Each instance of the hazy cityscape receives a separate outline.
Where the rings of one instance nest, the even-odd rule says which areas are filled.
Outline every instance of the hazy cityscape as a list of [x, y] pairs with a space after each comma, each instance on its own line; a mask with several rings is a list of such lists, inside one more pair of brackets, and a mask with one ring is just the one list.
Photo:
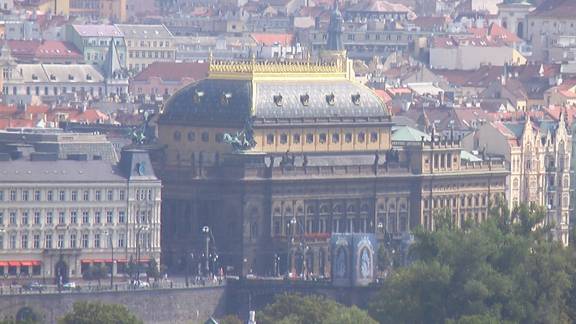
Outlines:
[[572, 135], [576, 130], [576, 0], [0, 0], [0, 324], [173, 324], [196, 323], [219, 324], [403, 324], [576, 323], [575, 176]]

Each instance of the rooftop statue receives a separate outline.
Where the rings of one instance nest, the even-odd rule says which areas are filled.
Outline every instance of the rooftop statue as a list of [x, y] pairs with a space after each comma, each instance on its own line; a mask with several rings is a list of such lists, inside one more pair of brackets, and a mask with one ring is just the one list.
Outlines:
[[234, 152], [239, 152], [248, 151], [256, 145], [256, 141], [254, 139], [254, 132], [252, 126], [252, 122], [249, 117], [244, 124], [244, 129], [238, 132], [234, 135], [228, 134], [230, 133], [225, 133], [223, 137], [224, 142], [232, 145]]

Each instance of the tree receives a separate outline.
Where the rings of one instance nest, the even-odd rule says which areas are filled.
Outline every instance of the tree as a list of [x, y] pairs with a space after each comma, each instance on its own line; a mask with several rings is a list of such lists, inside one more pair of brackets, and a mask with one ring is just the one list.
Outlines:
[[160, 277], [160, 273], [158, 269], [158, 265], [155, 259], [153, 258], [148, 261], [146, 272], [148, 278], [158, 279]]
[[292, 294], [284, 294], [276, 297], [275, 302], [269, 305], [262, 311], [257, 313], [256, 323], [267, 324], [277, 323], [284, 324], [303, 324], [307, 323], [330, 324], [353, 324], [357, 323], [372, 324], [377, 324], [366, 312], [355, 307], [346, 307], [334, 301], [318, 296], [303, 296]]
[[106, 304], [98, 302], [76, 302], [73, 306], [73, 310], [57, 322], [60, 324], [141, 324], [143, 322], [130, 313], [125, 306], [116, 304]]
[[415, 231], [415, 241], [410, 252], [415, 262], [408, 267], [400, 269], [391, 276], [370, 306], [370, 314], [381, 323], [448, 323], [453, 324], [496, 323], [570, 323], [576, 319], [576, 289], [573, 284], [576, 280], [576, 273], [571, 250], [562, 248], [558, 243], [550, 240], [550, 226], [542, 226], [545, 210], [535, 205], [520, 205], [509, 214], [504, 202], [497, 200], [490, 210], [490, 219], [480, 224], [471, 223], [469, 227], [463, 230], [441, 225], [433, 232]]

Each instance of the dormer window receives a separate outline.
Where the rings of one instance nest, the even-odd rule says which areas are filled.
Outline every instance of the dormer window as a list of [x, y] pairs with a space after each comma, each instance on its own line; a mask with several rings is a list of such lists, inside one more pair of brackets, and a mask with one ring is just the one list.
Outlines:
[[326, 95], [326, 101], [328, 104], [329, 105], [334, 105], [335, 103], [335, 95], [333, 93], [329, 93], [331, 94]]
[[55, 75], [54, 74], [50, 74], [50, 80], [55, 81], [56, 79]]
[[228, 105], [230, 101], [231, 96], [232, 98], [232, 93], [226, 92], [222, 94], [221, 100], [221, 104], [224, 105]]
[[68, 76], [68, 80], [74, 80], [74, 76], [70, 74]]
[[38, 76], [36, 74], [32, 74], [32, 80], [38, 80]]
[[305, 94], [300, 96], [300, 101], [303, 106], [308, 106], [309, 104], [309, 95], [307, 94]]
[[351, 100], [354, 105], [359, 105], [360, 103], [360, 94], [358, 93], [351, 95]]
[[86, 77], [87, 80], [92, 80], [92, 76], [89, 74], [87, 74]]
[[194, 93], [193, 97], [193, 101], [196, 103], [200, 103], [204, 95], [204, 92], [200, 90], [196, 90]]
[[278, 106], [281, 107], [283, 103], [283, 98], [281, 94], [276, 94], [278, 95], [274, 95], [273, 98], [274, 103]]

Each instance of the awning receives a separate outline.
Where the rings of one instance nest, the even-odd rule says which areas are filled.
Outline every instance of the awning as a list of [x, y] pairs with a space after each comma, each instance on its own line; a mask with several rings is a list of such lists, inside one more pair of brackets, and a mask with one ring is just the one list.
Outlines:
[[31, 266], [33, 265], [31, 261], [22, 261], [21, 264], [21, 266]]
[[4, 261], [0, 261], [0, 267], [8, 266], [8, 262]]
[[20, 261], [8, 261], [8, 265], [11, 266], [16, 266], [14, 267], [20, 266]]
[[39, 266], [41, 265], [41, 261], [35, 260], [30, 262], [32, 263], [32, 266]]

